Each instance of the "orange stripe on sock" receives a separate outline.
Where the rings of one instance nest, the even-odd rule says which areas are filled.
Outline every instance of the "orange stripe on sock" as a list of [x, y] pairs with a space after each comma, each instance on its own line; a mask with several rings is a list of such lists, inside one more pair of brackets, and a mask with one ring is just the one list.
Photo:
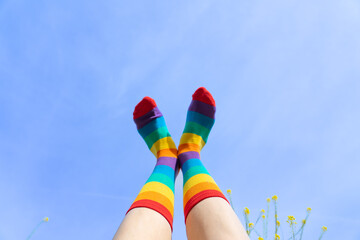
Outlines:
[[183, 152], [193, 151], [200, 152], [200, 146], [196, 144], [192, 143], [185, 143], [180, 145], [179, 144], [178, 150], [178, 154], [185, 153]]
[[184, 196], [183, 199], [184, 209], [186, 204], [193, 196], [194, 196], [200, 192], [202, 191], [209, 190], [214, 190], [221, 191], [217, 185], [213, 183], [208, 182], [205, 182], [197, 184], [188, 190]]
[[147, 199], [155, 201], [161, 204], [167, 208], [173, 217], [174, 206], [172, 202], [165, 196], [160, 193], [152, 191], [148, 191], [146, 192], [140, 193], [137, 197], [134, 202]]
[[157, 153], [157, 158], [164, 157], [172, 157], [177, 158], [177, 149], [161, 149], [163, 150], [159, 150]]

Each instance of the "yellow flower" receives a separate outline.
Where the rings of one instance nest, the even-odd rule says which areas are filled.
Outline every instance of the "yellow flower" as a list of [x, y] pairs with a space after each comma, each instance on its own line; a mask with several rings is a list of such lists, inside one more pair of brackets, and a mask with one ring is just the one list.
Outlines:
[[253, 223], [249, 223], [249, 228], [253, 228], [254, 226], [254, 224]]
[[302, 221], [303, 226], [304, 225], [306, 224], [306, 220], [304, 218]]
[[259, 237], [258, 240], [265, 240], [261, 237]]
[[275, 240], [280, 240], [280, 236], [277, 234], [275, 234]]
[[268, 198], [265, 200], [269, 203], [271, 200], [272, 199]]
[[307, 212], [311, 212], [312, 208], [308, 207], [310, 208], [307, 208]]
[[229, 194], [233, 193], [232, 192], [231, 189], [228, 189], [227, 192]]
[[262, 218], [265, 219], [265, 215], [262, 215]]
[[288, 220], [290, 221], [294, 221], [295, 219], [295, 217], [293, 216], [288, 216]]
[[272, 200], [277, 201], [278, 199], [277, 195], [273, 195], [275, 196], [272, 196]]
[[278, 220], [277, 222], [277, 226], [279, 227], [280, 226], [280, 222]]
[[278, 218], [278, 215], [277, 214], [273, 215], [276, 217], [274, 218]]
[[325, 226], [323, 226], [322, 229], [324, 232], [327, 231], [327, 227]]
[[297, 224], [295, 221], [295, 217], [293, 216], [288, 216], [288, 220], [287, 221], [290, 225], [291, 227], [293, 224]]
[[246, 206], [244, 209], [244, 213], [247, 215], [249, 215], [250, 212], [248, 208]]
[[263, 213], [265, 213], [265, 210], [263, 209], [260, 211]]
[[50, 218], [47, 217], [43, 218], [43, 220], [44, 222], [48, 222], [50, 220], [48, 219]]

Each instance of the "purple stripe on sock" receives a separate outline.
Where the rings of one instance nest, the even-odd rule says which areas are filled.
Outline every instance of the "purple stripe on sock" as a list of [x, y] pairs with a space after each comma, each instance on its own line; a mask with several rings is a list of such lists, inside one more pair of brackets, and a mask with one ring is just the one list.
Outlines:
[[137, 129], [139, 129], [143, 127], [153, 120], [157, 118], [162, 116], [162, 114], [158, 108], [156, 107], [144, 115], [138, 118], [134, 119], [135, 123], [137, 127]]
[[158, 158], [156, 166], [161, 165], [165, 165], [171, 167], [175, 172], [176, 168], [175, 170], [176, 164], [176, 158], [172, 157], [162, 157]]
[[196, 100], [192, 100], [192, 101], [189, 107], [189, 111], [192, 111], [197, 112], [213, 119], [215, 118], [215, 115], [216, 107]]
[[182, 166], [187, 160], [192, 159], [200, 159], [200, 154], [198, 152], [194, 151], [188, 151], [190, 152], [185, 152], [180, 154], [179, 156], [178, 154], [179, 163], [180, 161], [180, 166]]

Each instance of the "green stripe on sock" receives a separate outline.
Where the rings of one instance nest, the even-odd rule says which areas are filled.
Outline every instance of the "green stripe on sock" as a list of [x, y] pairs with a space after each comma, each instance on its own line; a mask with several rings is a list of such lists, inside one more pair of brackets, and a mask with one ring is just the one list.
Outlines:
[[188, 121], [190, 122], [186, 122], [185, 128], [183, 133], [193, 133], [198, 135], [202, 137], [203, 140], [206, 144], [210, 131], [209, 129], [195, 122]]
[[169, 137], [171, 136], [168, 131], [167, 127], [165, 126], [160, 128], [159, 128], [155, 130], [146, 137], [144, 139], [149, 149], [151, 149], [152, 145], [157, 141], [162, 138]]
[[173, 179], [175, 178], [175, 174], [174, 170], [170, 167], [165, 165], [157, 165], [153, 171], [153, 173], [159, 173], [167, 175], [169, 178], [173, 178]]
[[186, 182], [192, 177], [198, 174], [206, 174], [210, 175], [208, 171], [206, 170], [204, 166], [194, 166], [196, 167], [192, 167], [184, 174], [183, 179], [183, 184], [184, 186]]
[[192, 111], [188, 111], [187, 117], [186, 121], [189, 122], [195, 122], [209, 129], [210, 130], [214, 124], [215, 120], [197, 112]]
[[163, 116], [158, 118], [157, 118], [153, 120], [146, 125], [140, 129], [138, 129], [138, 131], [143, 138], [144, 138], [157, 129], [161, 127], [166, 126], [166, 124]]
[[167, 175], [160, 173], [153, 173], [149, 178], [146, 183], [151, 182], [159, 182], [166, 185], [167, 186], [174, 192], [174, 180], [170, 179]]

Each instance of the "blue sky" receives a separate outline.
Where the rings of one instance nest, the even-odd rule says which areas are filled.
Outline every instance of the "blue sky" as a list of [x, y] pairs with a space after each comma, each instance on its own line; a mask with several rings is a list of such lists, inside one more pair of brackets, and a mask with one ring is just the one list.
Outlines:
[[[324, 239], [360, 239], [359, 203], [360, 191], [360, 137], [360, 80], [360, 2], [355, 0], [336, 0], [214, 1], [53, 1], [1, 0], [0, 8], [0, 240], [24, 240], [40, 219], [47, 215], [51, 220], [42, 226], [34, 236], [33, 240], [52, 239], [111, 239], [124, 215], [151, 172], [156, 161], [137, 132], [132, 119], [133, 107], [145, 96], [153, 96], [164, 115], [175, 142], [179, 142], [192, 92], [202, 85], [212, 92], [217, 104], [216, 122], [202, 155], [203, 162], [223, 190], [232, 188], [235, 207], [238, 214], [245, 205], [255, 213], [265, 206], [265, 199], [276, 193], [279, 197], [280, 219], [286, 232], [286, 215], [293, 215], [299, 220], [304, 217], [306, 208], [314, 208], [303, 239], [316, 239], [323, 224], [329, 229]], [[174, 240], [186, 239], [182, 209], [182, 178], [180, 174], [176, 186]]]

